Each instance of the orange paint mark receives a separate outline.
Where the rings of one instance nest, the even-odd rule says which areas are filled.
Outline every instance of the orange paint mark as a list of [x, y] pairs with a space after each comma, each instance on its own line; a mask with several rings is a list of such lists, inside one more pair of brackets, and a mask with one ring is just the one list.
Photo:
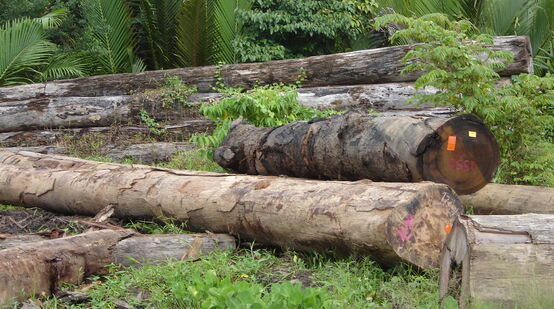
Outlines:
[[448, 141], [447, 150], [450, 151], [454, 151], [456, 147], [456, 136], [450, 136], [448, 137]]
[[452, 228], [451, 224], [447, 224], [444, 228], [444, 230], [445, 230], [447, 234], [449, 234]]

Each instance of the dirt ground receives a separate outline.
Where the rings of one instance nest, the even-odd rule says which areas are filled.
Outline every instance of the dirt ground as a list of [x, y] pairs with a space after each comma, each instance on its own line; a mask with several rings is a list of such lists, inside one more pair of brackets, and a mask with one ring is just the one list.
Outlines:
[[[0, 210], [0, 234], [19, 234], [32, 233], [49, 232], [53, 230], [63, 230], [69, 234], [75, 234], [84, 232], [89, 226], [81, 222], [86, 221], [90, 221], [92, 218], [80, 216], [68, 216], [57, 214], [39, 209], [33, 208], [31, 209], [16, 209]], [[119, 225], [120, 222], [114, 219], [110, 219], [112, 224]]]

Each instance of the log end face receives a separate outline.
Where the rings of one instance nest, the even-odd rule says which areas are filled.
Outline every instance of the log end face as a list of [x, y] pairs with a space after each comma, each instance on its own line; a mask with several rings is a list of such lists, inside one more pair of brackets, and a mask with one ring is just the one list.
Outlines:
[[462, 205], [456, 195], [451, 189], [444, 185], [430, 183], [413, 199], [404, 205], [395, 208], [387, 221], [387, 241], [396, 253], [403, 259], [421, 268], [431, 268], [440, 266], [440, 254], [446, 238], [456, 218], [462, 211]]
[[429, 144], [422, 157], [423, 179], [450, 185], [458, 194], [469, 194], [479, 190], [492, 180], [499, 164], [499, 149], [495, 138], [485, 125], [477, 117], [470, 115], [462, 115], [449, 120], [436, 130], [436, 137], [429, 140]]

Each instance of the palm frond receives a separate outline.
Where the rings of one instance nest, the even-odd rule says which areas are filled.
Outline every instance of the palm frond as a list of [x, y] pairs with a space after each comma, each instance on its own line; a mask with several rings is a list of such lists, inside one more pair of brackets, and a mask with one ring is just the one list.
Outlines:
[[87, 0], [87, 6], [85, 6], [85, 13], [93, 35], [97, 40], [102, 50], [98, 55], [98, 60], [104, 73], [110, 73], [131, 72], [133, 67], [138, 60], [134, 53], [136, 45], [136, 40], [133, 33], [131, 16], [129, 9], [123, 0]]
[[64, 7], [59, 9], [55, 10], [41, 17], [35, 18], [34, 20], [39, 23], [41, 24], [44, 29], [49, 29], [58, 27], [62, 22], [64, 17], [67, 15], [67, 11]]
[[223, 63], [232, 63], [236, 60], [232, 42], [234, 38], [243, 26], [235, 22], [235, 15], [237, 8], [248, 9], [251, 5], [251, 1], [245, 0], [188, 0], [183, 7], [181, 13], [177, 18], [177, 47], [176, 56], [181, 66], [200, 65]]
[[30, 19], [12, 20], [0, 27], [0, 86], [19, 84], [27, 83], [31, 81], [31, 76], [36, 72], [35, 68], [47, 63], [48, 59], [56, 50], [56, 46], [47, 40], [45, 34], [43, 26], [39, 23]]
[[175, 52], [176, 48], [176, 40], [175, 42], [176, 33], [175, 29], [177, 21], [176, 20], [183, 4], [183, 0], [134, 0], [133, 4], [137, 11], [137, 33], [142, 39], [139, 43], [143, 50], [140, 54], [148, 63], [150, 67], [157, 69], [161, 69], [174, 67], [172, 56]]
[[217, 31], [214, 26], [216, 24], [215, 19], [216, 14], [213, 8], [214, 1], [206, 0], [188, 0], [177, 18], [178, 22], [177, 31], [177, 46], [176, 57], [180, 66], [199, 66], [213, 63], [215, 54], [219, 53], [216, 35]]
[[59, 54], [54, 56], [49, 59], [48, 64], [41, 70], [40, 74], [41, 78], [39, 79], [43, 82], [46, 81], [59, 79], [79, 77], [86, 76], [85, 65], [82, 60], [80, 56], [75, 54]]

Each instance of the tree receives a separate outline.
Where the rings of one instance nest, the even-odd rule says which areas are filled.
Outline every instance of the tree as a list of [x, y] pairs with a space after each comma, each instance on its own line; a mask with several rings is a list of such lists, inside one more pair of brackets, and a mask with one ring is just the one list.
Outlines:
[[32, 19], [28, 18], [17, 19], [9, 21], [0, 27], [0, 86], [14, 85], [59, 78], [80, 76], [84, 76], [83, 67], [79, 60], [73, 56], [63, 55], [59, 54], [59, 50], [58, 46], [47, 39], [46, 31], [56, 27], [60, 24], [65, 13], [65, 10], [58, 10], [39, 18]]

